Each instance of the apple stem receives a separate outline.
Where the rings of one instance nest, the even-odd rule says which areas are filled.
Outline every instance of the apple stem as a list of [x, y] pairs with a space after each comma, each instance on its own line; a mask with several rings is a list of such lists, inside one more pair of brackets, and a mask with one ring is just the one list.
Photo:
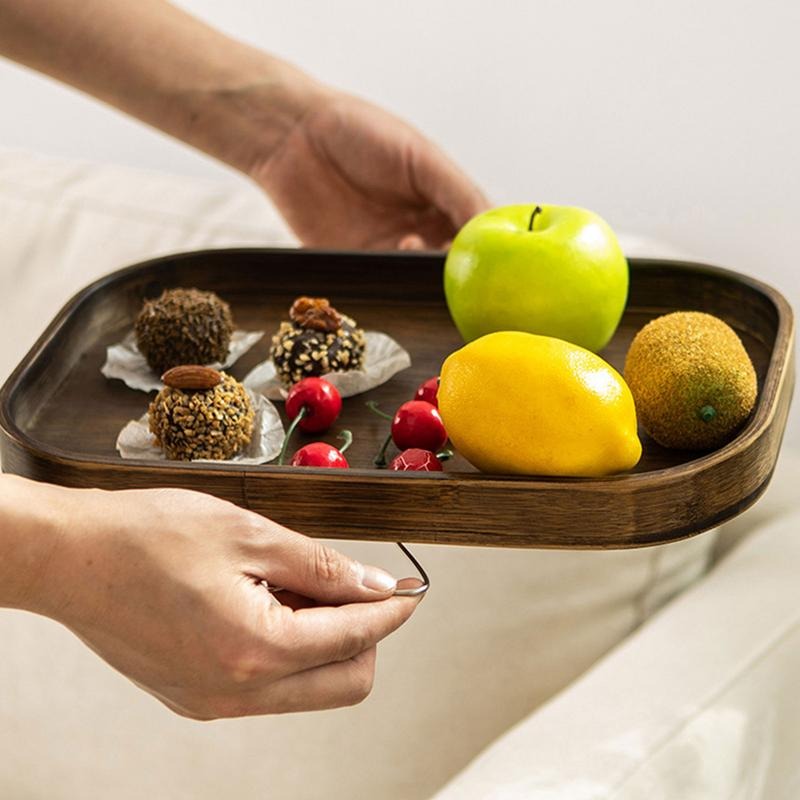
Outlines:
[[537, 215], [542, 213], [541, 207], [537, 205], [534, 209], [531, 215], [529, 223], [528, 231], [533, 231], [534, 221]]
[[278, 459], [278, 465], [284, 465], [289, 442], [295, 430], [300, 422], [308, 414], [308, 407], [304, 405], [298, 414], [291, 423], [286, 433]]

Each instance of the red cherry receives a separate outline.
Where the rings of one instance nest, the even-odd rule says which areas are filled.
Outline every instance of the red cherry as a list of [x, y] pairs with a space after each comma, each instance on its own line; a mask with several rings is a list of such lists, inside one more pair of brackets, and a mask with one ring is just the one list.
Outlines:
[[298, 426], [302, 431], [313, 433], [320, 432], [327, 430], [337, 418], [341, 410], [342, 404], [341, 395], [333, 384], [324, 379], [316, 377], [309, 377], [299, 381], [291, 387], [286, 398], [285, 405], [286, 413], [290, 420], [294, 420], [305, 407], [304, 417], [299, 421]]
[[438, 407], [437, 397], [439, 385], [439, 376], [435, 376], [423, 382], [416, 391], [414, 399], [431, 403], [433, 405]]
[[340, 450], [324, 442], [314, 442], [302, 447], [293, 454], [290, 463], [293, 466], [343, 468], [348, 468], [349, 464]]
[[447, 434], [437, 407], [426, 401], [413, 400], [405, 403], [399, 407], [394, 416], [391, 428], [391, 434], [395, 443], [400, 450], [411, 448], [419, 448], [435, 452], [447, 442]]
[[440, 461], [432, 451], [416, 448], [410, 448], [403, 451], [390, 462], [388, 469], [396, 471], [444, 471]]

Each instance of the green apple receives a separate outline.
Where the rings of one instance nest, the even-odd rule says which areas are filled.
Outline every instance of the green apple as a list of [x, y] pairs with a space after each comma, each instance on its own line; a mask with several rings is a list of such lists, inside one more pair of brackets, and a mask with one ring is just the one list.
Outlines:
[[595, 352], [601, 350], [610, 340], [620, 321], [627, 299], [629, 271], [627, 261], [610, 226], [596, 214], [582, 208], [530, 204], [495, 208], [474, 217], [457, 234], [447, 255], [444, 279], [446, 297], [452, 318], [466, 342], [492, 332], [514, 330], [560, 338]]

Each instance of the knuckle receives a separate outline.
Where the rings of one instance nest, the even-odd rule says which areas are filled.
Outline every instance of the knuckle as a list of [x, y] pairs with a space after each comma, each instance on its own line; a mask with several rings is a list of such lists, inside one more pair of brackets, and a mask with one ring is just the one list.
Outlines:
[[264, 655], [258, 647], [245, 648], [237, 646], [222, 652], [218, 655], [219, 669], [226, 683], [235, 687], [243, 686], [253, 682], [263, 675], [265, 662]]
[[236, 508], [236, 519], [237, 527], [241, 532], [246, 541], [256, 545], [261, 545], [269, 540], [266, 522], [263, 518], [251, 512], [242, 511], [241, 509]]
[[357, 629], [348, 629], [340, 636], [336, 646], [334, 660], [339, 661], [344, 661], [353, 658], [366, 650], [370, 645], [367, 635], [364, 631]]
[[372, 690], [374, 681], [374, 671], [362, 665], [354, 666], [345, 699], [347, 705], [355, 705], [363, 701], [368, 697]]
[[311, 562], [315, 577], [319, 580], [325, 583], [339, 583], [345, 576], [345, 565], [343, 560], [338, 553], [327, 546], [315, 543]]
[[260, 562], [267, 553], [272, 553], [274, 546], [280, 544], [280, 538], [268, 520], [252, 512], [244, 510], [234, 506], [230, 515], [227, 519], [227, 523], [236, 530], [237, 542], [242, 551]]
[[307, 644], [294, 622], [293, 617], [294, 613], [289, 606], [278, 605], [270, 607], [270, 611], [262, 627], [265, 645], [265, 650], [268, 655], [270, 665], [277, 669], [292, 661], [295, 657]]

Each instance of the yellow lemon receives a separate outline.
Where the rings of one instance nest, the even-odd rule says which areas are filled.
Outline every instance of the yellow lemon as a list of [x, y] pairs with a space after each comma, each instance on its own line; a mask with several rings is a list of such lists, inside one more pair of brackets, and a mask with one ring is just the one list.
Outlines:
[[438, 407], [454, 447], [475, 466], [484, 472], [587, 477], [602, 476], [632, 468], [641, 456], [633, 397], [622, 377], [608, 364], [592, 352], [559, 339], [520, 332], [498, 332], [481, 337], [448, 356], [442, 367], [438, 395]]

